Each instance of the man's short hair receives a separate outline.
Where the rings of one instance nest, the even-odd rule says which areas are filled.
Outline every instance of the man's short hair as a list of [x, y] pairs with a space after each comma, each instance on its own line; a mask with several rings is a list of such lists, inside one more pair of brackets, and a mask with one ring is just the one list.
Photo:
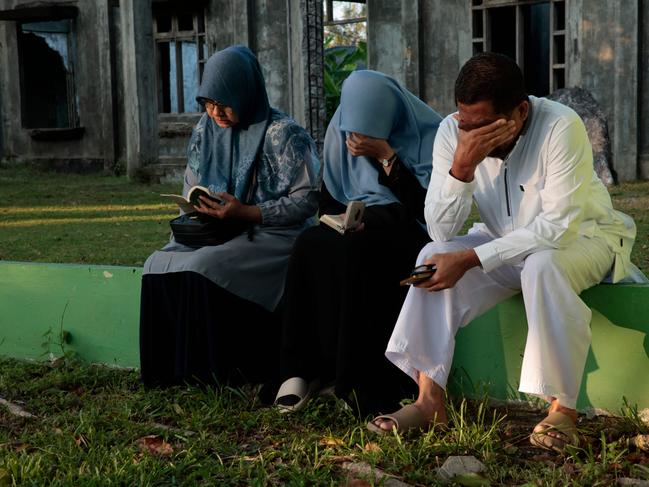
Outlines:
[[514, 60], [502, 54], [490, 52], [485, 52], [474, 55], [461, 69], [455, 84], [455, 102], [470, 105], [482, 101], [490, 101], [496, 113], [504, 114], [509, 113], [521, 102], [528, 99], [522, 72]]

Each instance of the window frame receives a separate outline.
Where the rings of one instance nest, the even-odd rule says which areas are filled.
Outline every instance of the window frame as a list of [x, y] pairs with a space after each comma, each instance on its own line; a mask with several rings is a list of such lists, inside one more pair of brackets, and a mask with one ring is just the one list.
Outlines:
[[[199, 104], [198, 111], [185, 111], [185, 99], [183, 79], [182, 41], [192, 41], [196, 43], [197, 51], [198, 85], [200, 85], [206, 61], [209, 57], [209, 48], [207, 43], [206, 24], [206, 14], [204, 5], [200, 4], [189, 8], [173, 3], [168, 4], [155, 2], [152, 7], [152, 15], [154, 50], [155, 64], [156, 62], [155, 82], [158, 104], [158, 115], [170, 117], [200, 113], [204, 111]], [[175, 52], [176, 92], [177, 98], [177, 111], [163, 111], [164, 103], [163, 82], [161, 78], [161, 51], [158, 44], [174, 42]], [[191, 14], [193, 30], [178, 30], [178, 17], [183, 14]], [[170, 15], [171, 29], [165, 32], [158, 32], [158, 14]]]
[[[323, 18], [323, 23], [324, 27], [334, 25], [344, 25], [356, 23], [361, 23], [369, 21], [366, 14], [364, 17], [359, 17], [347, 19], [335, 20], [333, 16], [333, 0], [325, 0], [323, 5], [326, 6], [325, 10], [325, 14]], [[344, 0], [352, 3], [367, 4], [366, 0]]]
[[[16, 19], [16, 39], [18, 55], [19, 73], [20, 109], [21, 127], [29, 131], [36, 138], [47, 138], [50, 131], [54, 134], [60, 133], [62, 137], [78, 138], [84, 133], [80, 123], [79, 109], [77, 99], [76, 71], [77, 57], [76, 28], [76, 16], [66, 16], [54, 15], [50, 17], [28, 17]], [[68, 30], [65, 34], [69, 60], [69, 70], [66, 69], [66, 94], [68, 122], [67, 126], [46, 127], [38, 126], [27, 126], [28, 112], [27, 100], [28, 96], [25, 84], [25, 55], [21, 40], [22, 30], [23, 25], [44, 22], [59, 22], [68, 21]]]
[[[550, 93], [567, 85], [566, 75], [568, 66], [568, 61], [566, 39], [567, 13], [569, 0], [470, 0], [472, 48], [473, 53], [491, 51], [491, 37], [489, 15], [491, 9], [502, 7], [516, 7], [516, 61], [523, 71], [525, 67], [523, 29], [523, 15], [521, 7], [534, 4], [549, 3], [550, 26], [549, 47], [549, 87]], [[475, 36], [475, 27], [480, 24], [481, 36]], [[563, 12], [563, 18], [560, 20], [560, 12]]]

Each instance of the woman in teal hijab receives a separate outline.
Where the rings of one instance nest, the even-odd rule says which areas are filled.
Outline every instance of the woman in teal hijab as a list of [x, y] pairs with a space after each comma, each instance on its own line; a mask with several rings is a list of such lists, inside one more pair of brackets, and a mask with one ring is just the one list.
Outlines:
[[442, 117], [393, 79], [378, 71], [354, 71], [343, 84], [340, 104], [328, 126], [324, 147], [324, 186], [321, 191], [320, 214], [342, 214], [350, 201], [362, 201], [366, 205], [362, 225], [355, 231], [341, 235], [323, 224], [308, 230], [298, 238], [290, 262], [285, 294], [285, 310], [281, 359], [281, 378], [283, 382], [275, 401], [281, 411], [288, 412], [300, 409], [318, 388], [327, 387], [363, 414], [392, 408], [414, 388], [383, 355], [407, 289], [399, 286], [399, 281], [407, 276], [422, 244], [428, 240], [422, 224], [425, 195], [431, 172], [433, 140]]
[[270, 107], [260, 66], [252, 52], [244, 46], [234, 46], [214, 54], [207, 62], [197, 99], [206, 110], [194, 128], [188, 147], [188, 161], [184, 179], [184, 195], [194, 185], [206, 186], [223, 200], [223, 205], [205, 198], [195, 210], [226, 222], [239, 222], [241, 234], [220, 245], [191, 248], [172, 240], [162, 249], [153, 253], [145, 262], [142, 286], [140, 333], [141, 373], [144, 385], [165, 385], [197, 380], [203, 383], [218, 381], [263, 381], [270, 378], [276, 358], [271, 342], [279, 333], [279, 324], [274, 312], [282, 294], [290, 251], [297, 236], [314, 223], [321, 177], [321, 168], [314, 142], [304, 129], [286, 115]]

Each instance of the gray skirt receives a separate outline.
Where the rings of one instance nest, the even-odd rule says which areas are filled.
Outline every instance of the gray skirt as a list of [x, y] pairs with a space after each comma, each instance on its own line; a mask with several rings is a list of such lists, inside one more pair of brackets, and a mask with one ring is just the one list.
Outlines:
[[309, 224], [289, 227], [279, 227], [255, 226], [253, 240], [249, 239], [247, 232], [221, 245], [204, 247], [197, 249], [191, 248], [178, 243], [173, 240], [160, 250], [154, 252], [144, 263], [144, 274], [159, 274], [181, 272], [194, 272], [203, 276], [221, 287], [238, 296], [256, 303], [271, 311], [275, 309], [281, 298], [284, 288], [288, 262], [296, 238]]

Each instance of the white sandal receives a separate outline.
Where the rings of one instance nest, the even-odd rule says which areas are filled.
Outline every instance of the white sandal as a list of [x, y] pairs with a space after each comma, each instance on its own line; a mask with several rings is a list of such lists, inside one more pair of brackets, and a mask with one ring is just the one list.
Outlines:
[[[298, 411], [304, 407], [310, 399], [317, 388], [317, 381], [314, 381], [309, 384], [306, 380], [300, 377], [292, 377], [283, 382], [278, 391], [274, 404], [280, 413], [292, 413]], [[293, 402], [293, 398], [297, 398], [297, 402]]]

